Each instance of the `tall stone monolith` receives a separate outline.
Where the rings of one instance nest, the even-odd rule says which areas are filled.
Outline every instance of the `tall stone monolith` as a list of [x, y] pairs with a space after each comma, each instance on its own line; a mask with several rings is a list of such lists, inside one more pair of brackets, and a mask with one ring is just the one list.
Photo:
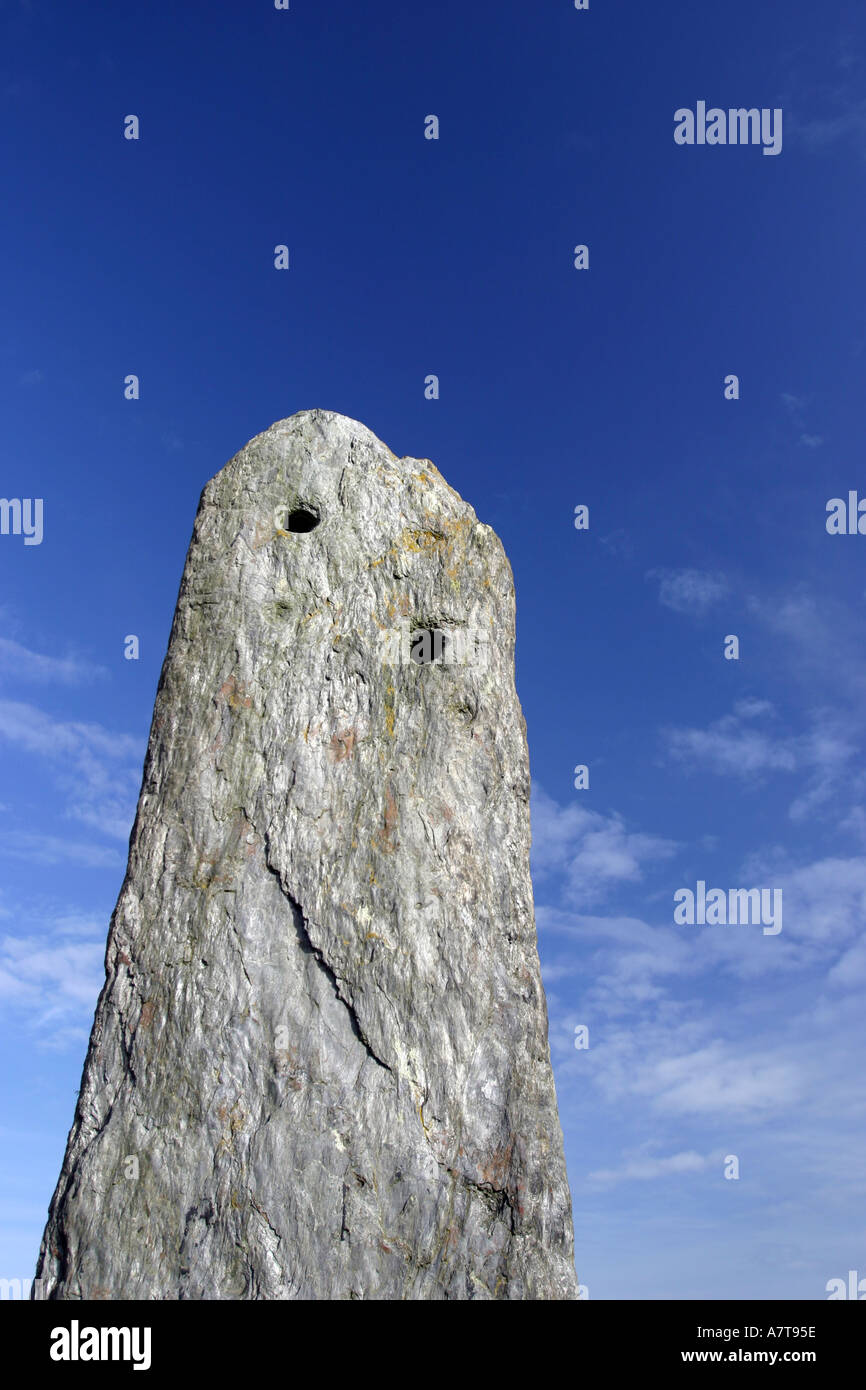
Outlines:
[[98, 1003], [75, 1116], [36, 1271], [47, 1297], [65, 1299], [575, 1299], [571, 1210], [549, 1053], [529, 872], [529, 775], [524, 723], [514, 685], [514, 589], [503, 545], [426, 459], [398, 458], [362, 424], [317, 409], [293, 415], [255, 438], [203, 489], [156, 701], [127, 872], [109, 930], [105, 985]]

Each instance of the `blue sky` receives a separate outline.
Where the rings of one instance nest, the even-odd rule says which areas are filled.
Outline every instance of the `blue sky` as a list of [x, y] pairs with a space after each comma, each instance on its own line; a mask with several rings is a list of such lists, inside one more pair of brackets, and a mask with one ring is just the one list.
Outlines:
[[[7, 329], [0, 348], [4, 438], [0, 494], [44, 501], [43, 543], [0, 534], [0, 1259], [3, 1277], [30, 1277], [69, 1127], [139, 784], [150, 715], [198, 497], [205, 482], [253, 435], [296, 410], [321, 406], [362, 420], [398, 454], [430, 458], [502, 538], [516, 574], [518, 624], [517, 683], [528, 725], [533, 783], [534, 882], [553, 1056], [575, 1213], [577, 1271], [591, 1298], [820, 1298], [829, 1279], [866, 1271], [863, 1055], [866, 966], [866, 790], [863, 767], [866, 672], [866, 537], [827, 535], [826, 501], [866, 487], [863, 450], [866, 20], [857, 1], [741, 0], [710, 8], [685, 0], [527, 4], [448, 0], [431, 7], [294, 0], [286, 13], [263, 1], [72, 7], [8, 0], [0, 6], [5, 206], [0, 242]], [[708, 105], [783, 109], [783, 150], [676, 145], [673, 112]], [[784, 928], [675, 925], [673, 893], [701, 880], [716, 888], [782, 888]], [[589, 270], [573, 269], [574, 245], [590, 247]], [[725, 635], [740, 637], [740, 660], [724, 660]], [[139, 115], [140, 140], [122, 138], [127, 114]], [[123, 399], [127, 374], [140, 376], [140, 400]], [[290, 270], [274, 269], [275, 245], [289, 245]], [[577, 763], [590, 767], [589, 790], [572, 787]], [[140, 660], [123, 659], [128, 633], [140, 637]], [[740, 399], [723, 398], [726, 374], [739, 375]], [[575, 505], [590, 507], [589, 530], [574, 530]], [[424, 139], [426, 115], [440, 117], [440, 140]], [[574, 1049], [575, 1025], [589, 1027], [589, 1049]], [[440, 377], [439, 400], [423, 395], [429, 373]], [[739, 1157], [740, 1179], [723, 1178], [729, 1154]]]

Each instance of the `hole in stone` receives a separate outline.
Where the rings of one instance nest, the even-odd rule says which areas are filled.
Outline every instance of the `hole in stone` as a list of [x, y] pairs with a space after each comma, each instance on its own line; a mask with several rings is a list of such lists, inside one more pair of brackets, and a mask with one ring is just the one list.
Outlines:
[[443, 660], [448, 640], [446, 633], [442, 630], [437, 628], [417, 629], [411, 633], [410, 642], [410, 658], [417, 664], [429, 664]]
[[303, 506], [292, 509], [289, 513], [287, 521], [287, 530], [292, 533], [307, 533], [311, 531], [319, 524], [320, 518], [318, 514], [309, 508]]

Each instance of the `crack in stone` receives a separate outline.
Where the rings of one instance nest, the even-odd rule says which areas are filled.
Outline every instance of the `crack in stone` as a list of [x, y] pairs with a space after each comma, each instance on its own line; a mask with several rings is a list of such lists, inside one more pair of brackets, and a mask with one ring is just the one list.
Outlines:
[[305, 952], [312, 955], [330, 983], [336, 997], [344, 1006], [348, 1015], [352, 1033], [361, 1044], [369, 1057], [381, 1068], [393, 1075], [393, 1069], [375, 1052], [362, 1028], [356, 1011], [351, 1001], [347, 999], [340, 989], [340, 979], [333, 968], [326, 959], [322, 950], [312, 941], [307, 925], [307, 919], [302, 907], [286, 888], [279, 872], [270, 862], [267, 853], [269, 846], [267, 838], [265, 860], [268, 869], [275, 877], [292, 910], [293, 919], [300, 946]]

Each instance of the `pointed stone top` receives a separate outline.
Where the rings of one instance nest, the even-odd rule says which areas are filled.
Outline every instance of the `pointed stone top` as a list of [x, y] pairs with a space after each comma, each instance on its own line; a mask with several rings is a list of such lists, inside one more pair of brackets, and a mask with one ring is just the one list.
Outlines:
[[446, 480], [431, 460], [408, 455], [399, 457], [364, 423], [337, 412], [315, 408], [300, 411], [275, 422], [266, 430], [255, 436], [212, 478], [205, 491], [206, 499], [215, 487], [224, 498], [224, 485], [256, 490], [262, 486], [288, 484], [305, 487], [311, 483], [328, 488], [340, 486], [346, 468], [359, 468], [370, 482], [377, 480], [391, 492], [397, 482], [414, 492], [418, 484], [432, 498], [431, 489], [450, 495], [451, 503], [456, 502], [466, 515], [477, 521], [474, 510]]

